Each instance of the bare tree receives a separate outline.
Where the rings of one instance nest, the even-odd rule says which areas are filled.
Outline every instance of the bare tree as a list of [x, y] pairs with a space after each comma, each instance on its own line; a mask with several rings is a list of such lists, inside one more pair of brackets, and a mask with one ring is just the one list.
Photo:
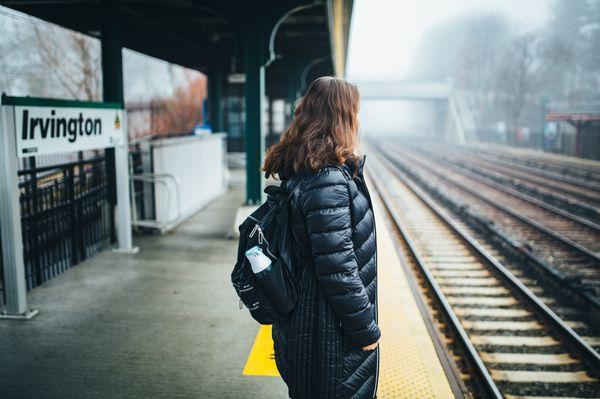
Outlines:
[[496, 68], [497, 63], [502, 55], [500, 51], [511, 38], [509, 22], [504, 15], [495, 13], [475, 13], [457, 18], [431, 30], [425, 36], [416, 55], [413, 65], [412, 77], [418, 79], [439, 80], [451, 79], [457, 89], [467, 93], [478, 128], [484, 130], [497, 121], [497, 113], [494, 108]]
[[206, 87], [206, 80], [205, 76], [194, 72], [188, 71], [186, 75], [185, 83], [176, 89], [172, 96], [168, 98], [156, 99], [154, 104], [158, 104], [157, 113], [153, 116], [154, 122], [154, 134], [161, 135], [187, 133], [192, 132], [195, 125], [201, 123], [203, 119], [202, 110], [202, 103], [207, 94]]
[[541, 55], [547, 60], [548, 71], [545, 71], [544, 78], [547, 87], [554, 89], [550, 96], [555, 99], [566, 100], [570, 103], [575, 103], [597, 97], [600, 85], [600, 0], [556, 0], [552, 17], [543, 36], [544, 45], [547, 50]]
[[477, 125], [480, 130], [497, 118], [493, 107], [495, 84], [495, 73], [502, 56], [500, 49], [510, 40], [510, 33], [508, 21], [502, 14], [476, 14], [464, 19], [465, 33], [460, 50], [461, 63], [456, 75], [456, 79], [461, 89], [471, 93], [471, 99]]
[[25, 62], [22, 58], [23, 53], [22, 44], [23, 37], [22, 30], [19, 29], [19, 25], [11, 18], [5, 15], [0, 15], [0, 91], [8, 93], [13, 93], [23, 81], [23, 76], [27, 75], [30, 64]]
[[99, 55], [96, 47], [90, 39], [75, 33], [71, 33], [71, 36], [73, 47], [77, 54], [82, 76], [79, 82], [79, 86], [85, 94], [87, 100], [95, 100], [100, 99], [101, 95], [100, 88], [100, 69]]
[[509, 137], [509, 143], [516, 144], [516, 132], [520, 125], [522, 115], [528, 101], [536, 92], [539, 86], [539, 72], [541, 68], [541, 64], [537, 56], [537, 47], [538, 43], [535, 35], [530, 33], [521, 35], [510, 41], [502, 55], [502, 61], [498, 69], [497, 90], [505, 100], [509, 131], [513, 134]]
[[70, 98], [85, 100], [96, 100], [100, 98], [100, 77], [99, 46], [90, 38], [75, 32], [62, 30], [58, 32], [56, 27], [46, 25], [42, 26], [37, 24], [33, 26], [34, 36], [34, 45], [49, 69], [62, 88]]

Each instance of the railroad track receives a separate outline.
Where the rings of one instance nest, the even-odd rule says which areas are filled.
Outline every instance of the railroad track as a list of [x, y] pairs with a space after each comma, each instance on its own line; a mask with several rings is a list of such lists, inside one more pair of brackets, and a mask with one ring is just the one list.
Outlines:
[[413, 182], [387, 160], [378, 156], [371, 156], [367, 173], [392, 220], [405, 249], [404, 257], [421, 280], [426, 294], [432, 298], [439, 320], [450, 331], [459, 355], [473, 376], [481, 397], [510, 398], [555, 396], [575, 398], [600, 397], [600, 384], [594, 372], [600, 371], [600, 356], [572, 329], [581, 327], [578, 320], [564, 321], [555, 314], [489, 252], [480, 245]]
[[430, 159], [417, 156], [406, 149], [388, 144], [382, 152], [391, 162], [411, 174], [419, 174], [422, 179], [438, 186], [449, 196], [464, 204], [487, 219], [491, 220], [513, 238], [526, 245], [527, 249], [553, 268], [577, 290], [587, 289], [597, 299], [600, 294], [600, 231], [596, 225], [585, 224], [580, 221], [568, 218], [564, 215], [524, 200], [516, 194], [497, 189], [471, 177], [452, 172], [448, 165], [437, 164]]
[[596, 206], [598, 205], [598, 199], [600, 195], [600, 182], [594, 180], [590, 181], [569, 177], [558, 173], [540, 169], [530, 166], [517, 164], [510, 158], [503, 158], [488, 152], [482, 153], [472, 149], [456, 147], [456, 151], [464, 156], [466, 155], [473, 159], [477, 159], [480, 164], [484, 164], [488, 168], [531, 183], [535, 183], [574, 197], [582, 201], [590, 202]]
[[560, 191], [561, 183], [555, 183], [552, 179], [540, 178], [526, 174], [487, 160], [477, 158], [457, 152], [451, 148], [428, 145], [426, 146], [416, 146], [418, 150], [432, 154], [441, 159], [506, 186], [514, 188], [553, 205], [559, 206], [572, 212], [596, 222], [600, 222], [600, 193], [592, 192], [577, 187], [572, 189], [563, 184], [561, 193], [556, 190], [557, 184]]
[[486, 154], [493, 157], [506, 160], [512, 163], [516, 163], [559, 174], [565, 176], [569, 176], [591, 182], [600, 183], [600, 168], [593, 161], [585, 159], [566, 159], [560, 160], [556, 159], [552, 159], [552, 155], [546, 154], [536, 154], [520, 155], [507, 150], [483, 148], [474, 148], [475, 151]]
[[[501, 193], [505, 194], [504, 197], [515, 198], [519, 200], [514, 205], [533, 210], [538, 210], [542, 209], [546, 211], [544, 215], [545, 219], [557, 217], [559, 223], [566, 219], [568, 223], [558, 227], [556, 231], [565, 236], [576, 233], [575, 242], [581, 240], [585, 241], [584, 246], [594, 248], [591, 252], [600, 253], [600, 243], [597, 242], [600, 237], [600, 225], [565, 210], [539, 200], [532, 196], [510, 187], [498, 183], [477, 169], [465, 168], [458, 164], [453, 160], [447, 158], [442, 154], [420, 147], [416, 149], [420, 153], [426, 156], [419, 159], [426, 159], [428, 164], [434, 166], [440, 162], [446, 164], [446, 168], [450, 168], [455, 173], [454, 176], [459, 177], [465, 176], [469, 182], [474, 181], [481, 183], [481, 187], [486, 186], [490, 188], [503, 199]], [[582, 236], [579, 226], [583, 226], [583, 233], [590, 233], [591, 235]], [[432, 154], [435, 162], [430, 161]], [[599, 234], [597, 237], [593, 234]]]

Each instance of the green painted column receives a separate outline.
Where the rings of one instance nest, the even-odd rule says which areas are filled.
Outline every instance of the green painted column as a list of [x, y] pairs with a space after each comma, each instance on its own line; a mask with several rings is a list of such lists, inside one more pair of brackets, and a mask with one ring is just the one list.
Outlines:
[[288, 90], [288, 99], [292, 120], [295, 110], [295, 105], [296, 101], [300, 98], [301, 80], [301, 76], [303, 65], [305, 64], [305, 60], [299, 57], [294, 57], [286, 60], [284, 67], [287, 72], [288, 80], [287, 84]]
[[262, 202], [264, 182], [261, 169], [264, 157], [264, 137], [262, 129], [263, 121], [263, 110], [265, 75], [263, 59], [264, 49], [264, 42], [258, 24], [247, 28], [244, 33], [244, 60], [245, 82], [244, 92], [245, 98], [245, 137], [246, 159], [246, 204], [257, 204]]
[[299, 80], [294, 73], [294, 71], [290, 71], [290, 77], [288, 85], [288, 100], [290, 108], [291, 116], [292, 120], [295, 111], [295, 107], [296, 101], [300, 98], [299, 95], [300, 85]]
[[101, 34], [102, 70], [103, 86], [103, 100], [107, 101], [123, 103], [124, 99], [123, 86], [122, 45], [122, 16], [120, 10], [120, 0], [101, 0], [102, 17]]
[[273, 136], [274, 134], [274, 126], [273, 119], [274, 115], [273, 108], [274, 101], [273, 97], [269, 96], [267, 101], [268, 105], [268, 123], [267, 136]]
[[210, 122], [213, 132], [223, 132], [222, 108], [223, 74], [224, 76], [223, 66], [217, 63], [210, 66], [208, 73], [208, 84], [209, 94], [208, 92], [210, 111]]
[[[103, 98], [104, 101], [124, 103], [123, 84], [122, 47], [122, 16], [120, 6], [120, 0], [102, 0], [100, 4], [101, 12], [101, 58], [102, 64]], [[115, 151], [113, 147], [105, 150], [106, 163], [107, 167], [108, 197], [111, 208], [111, 242], [114, 243], [117, 241], [114, 217], [114, 209], [117, 203], [116, 186], [115, 161]]]

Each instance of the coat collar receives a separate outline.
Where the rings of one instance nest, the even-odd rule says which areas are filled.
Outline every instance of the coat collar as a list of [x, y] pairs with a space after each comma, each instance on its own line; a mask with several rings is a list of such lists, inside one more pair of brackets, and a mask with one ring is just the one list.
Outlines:
[[358, 176], [362, 178], [363, 176], [364, 165], [366, 160], [366, 154], [359, 157], [358, 158], [358, 165], [356, 166], [354, 162], [352, 162], [350, 158], [345, 161], [344, 166], [352, 176], [356, 167], [358, 168], [357, 175]]

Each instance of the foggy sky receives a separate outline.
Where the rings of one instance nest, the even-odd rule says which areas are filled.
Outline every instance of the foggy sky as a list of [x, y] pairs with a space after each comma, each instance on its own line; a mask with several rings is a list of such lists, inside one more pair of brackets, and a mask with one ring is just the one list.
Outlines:
[[406, 75], [414, 52], [427, 29], [441, 22], [463, 15], [482, 11], [487, 12], [497, 11], [506, 15], [524, 30], [535, 28], [543, 24], [550, 14], [552, 4], [552, 0], [431, 0], [409, 1], [387, 0], [355, 0], [350, 39], [347, 69], [347, 75], [350, 80], [402, 80]]

